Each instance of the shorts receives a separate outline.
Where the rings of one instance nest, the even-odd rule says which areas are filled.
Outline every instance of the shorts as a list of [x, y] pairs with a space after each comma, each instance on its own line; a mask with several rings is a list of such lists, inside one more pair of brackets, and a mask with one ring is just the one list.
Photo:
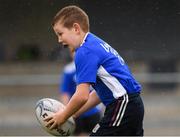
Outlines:
[[143, 136], [144, 132], [143, 128], [144, 108], [144, 106], [141, 98], [139, 93], [135, 93], [133, 94], [127, 94], [121, 97], [112, 103], [107, 106], [105, 111], [104, 116], [102, 119], [95, 127], [92, 131], [90, 135], [91, 136]]
[[87, 117], [80, 117], [76, 119], [75, 120], [76, 124], [75, 135], [77, 135], [81, 133], [91, 133], [92, 130], [95, 126], [100, 120], [101, 116], [100, 112], [98, 112], [94, 114]]

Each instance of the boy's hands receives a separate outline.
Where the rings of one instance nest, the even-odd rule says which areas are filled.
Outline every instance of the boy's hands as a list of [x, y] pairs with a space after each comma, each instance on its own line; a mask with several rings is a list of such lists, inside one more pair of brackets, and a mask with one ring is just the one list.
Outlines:
[[46, 127], [50, 129], [51, 130], [52, 130], [60, 126], [64, 123], [66, 123], [64, 122], [68, 119], [65, 119], [65, 118], [62, 111], [60, 112], [58, 112], [53, 115], [46, 118], [43, 120], [47, 122]]
[[[47, 122], [46, 127], [47, 127], [51, 130], [56, 128], [60, 126], [64, 123], [66, 122], [66, 120], [78, 111], [88, 100], [89, 96], [89, 88], [90, 84], [88, 83], [83, 83], [78, 85], [75, 93], [70, 100], [69, 103], [68, 103], [63, 111], [59, 111], [53, 115], [46, 118], [43, 120]], [[74, 119], [76, 116], [74, 115]]]

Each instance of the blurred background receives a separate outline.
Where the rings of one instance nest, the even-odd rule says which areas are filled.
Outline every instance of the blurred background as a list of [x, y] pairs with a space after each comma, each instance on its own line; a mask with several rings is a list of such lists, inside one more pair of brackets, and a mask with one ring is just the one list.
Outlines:
[[113, 0], [109, 1], [101, 0], [93, 0], [89, 1], [81, 0], [0, 0], [0, 135], [14, 136], [23, 135], [32, 136], [37, 135], [48, 135], [40, 126], [35, 117], [35, 104], [39, 99], [47, 97], [58, 99], [59, 95], [58, 91], [61, 74], [64, 65], [68, 63], [70, 59], [67, 49], [61, 48], [51, 27], [51, 21], [55, 14], [63, 7], [67, 5], [74, 4], [79, 6], [87, 12], [90, 18], [91, 32], [99, 36], [106, 41], [119, 52], [121, 56], [125, 59], [138, 81], [142, 84], [143, 88], [142, 96], [143, 96], [145, 108], [145, 119], [144, 121], [145, 135], [149, 136], [160, 135], [170, 135], [168, 136], [180, 135], [180, 43], [180, 0]]

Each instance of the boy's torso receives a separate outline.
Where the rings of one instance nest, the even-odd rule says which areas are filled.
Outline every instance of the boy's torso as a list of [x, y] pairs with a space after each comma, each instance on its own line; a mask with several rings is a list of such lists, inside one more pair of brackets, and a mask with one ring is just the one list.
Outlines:
[[[125, 63], [121, 56], [112, 47], [102, 40], [91, 33], [89, 33], [86, 38], [85, 41], [80, 48], [76, 50], [77, 56], [82, 56], [80, 57], [75, 57], [78, 59], [75, 59], [77, 68], [77, 73], [83, 74], [87, 76], [82, 78], [80, 74], [77, 78], [77, 84], [85, 82], [89, 82], [92, 83], [93, 88], [97, 91], [97, 93], [104, 104], [106, 105], [110, 103], [114, 100], [127, 93], [129, 94], [133, 93], [140, 92], [141, 88], [140, 84], [135, 80], [130, 71], [128, 67]], [[81, 65], [81, 62], [85, 62], [84, 64], [82, 63]], [[92, 68], [92, 71], [88, 70]], [[80, 58], [81, 61], [77, 60]], [[96, 67], [91, 67], [94, 65]], [[93, 70], [93, 69], [97, 69], [98, 70]], [[81, 68], [77, 67], [81, 66]]]

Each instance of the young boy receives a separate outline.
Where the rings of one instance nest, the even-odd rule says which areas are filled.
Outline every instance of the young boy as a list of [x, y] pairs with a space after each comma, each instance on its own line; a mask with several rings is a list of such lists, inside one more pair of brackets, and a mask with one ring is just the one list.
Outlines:
[[[76, 6], [67, 6], [60, 10], [56, 15], [53, 20], [53, 28], [58, 38], [58, 40], [62, 45], [70, 47], [75, 49], [75, 53], [76, 79], [77, 85], [75, 94], [74, 94], [64, 110], [53, 115], [45, 119], [48, 128], [53, 129], [61, 125], [72, 115], [75, 119], [81, 114], [91, 108], [95, 106], [101, 102], [106, 106], [106, 109], [103, 117], [99, 123], [95, 127], [90, 135], [93, 136], [131, 136], [129, 135], [138, 136], [143, 136], [143, 126], [144, 108], [143, 103], [140, 96], [141, 88], [140, 84], [135, 80], [123, 59], [111, 46], [101, 39], [93, 34], [89, 32], [89, 20], [87, 14], [83, 10]], [[89, 93], [90, 84], [96, 91]]]

